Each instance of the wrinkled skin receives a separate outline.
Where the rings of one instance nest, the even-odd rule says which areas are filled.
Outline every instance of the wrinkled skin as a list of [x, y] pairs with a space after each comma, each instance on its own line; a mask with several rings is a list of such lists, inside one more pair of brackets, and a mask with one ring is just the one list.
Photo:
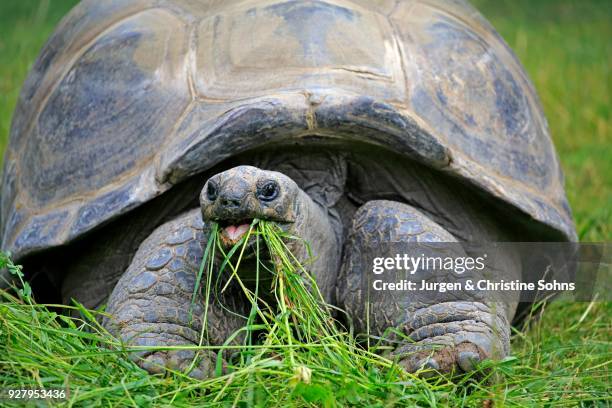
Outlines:
[[[354, 168], [354, 182], [368, 176], [369, 172], [358, 172], [359, 167], [367, 165], [367, 157], [351, 162], [350, 158], [325, 155], [314, 161], [292, 157], [283, 159], [271, 155], [257, 161], [262, 167], [275, 168], [291, 174], [298, 182], [281, 172], [265, 170], [250, 166], [238, 166], [214, 175], [204, 184], [200, 194], [200, 208], [188, 211], [157, 228], [141, 245], [127, 270], [119, 280], [110, 297], [107, 310], [113, 317], [104, 324], [128, 344], [151, 346], [200, 344], [202, 299], [197, 299], [191, 319], [188, 313], [199, 267], [212, 222], [219, 222], [222, 244], [228, 248], [239, 240], [253, 218], [275, 221], [284, 229], [310, 243], [316, 259], [309, 267], [327, 301], [347, 311], [358, 332], [366, 332], [366, 289], [363, 277], [370, 272], [373, 257], [396, 255], [382, 252], [387, 242], [454, 242], [459, 238], [448, 231], [461, 226], [463, 233], [473, 239], [499, 239], [499, 233], [492, 223], [481, 223], [474, 220], [446, 223], [448, 230], [418, 209], [404, 202], [370, 199], [360, 206], [348, 204], [341, 196], [352, 187], [347, 178], [347, 168]], [[409, 338], [396, 342], [393, 354], [406, 369], [413, 372], [424, 367], [446, 372], [472, 370], [477, 362], [489, 358], [501, 358], [509, 352], [510, 321], [514, 312], [514, 306], [490, 304], [477, 296], [471, 301], [441, 296], [430, 298], [410, 292], [374, 292], [369, 299], [376, 307], [370, 308], [369, 331], [378, 336], [390, 327], [397, 328]], [[133, 358], [150, 373], [163, 372], [165, 368], [187, 370], [192, 368], [195, 355], [189, 351], [134, 352]], [[222, 345], [231, 334], [244, 325], [244, 321], [220, 307], [212, 306], [208, 314], [208, 343]], [[248, 303], [237, 286], [231, 286], [219, 299], [228, 309], [245, 313]], [[215, 355], [199, 355], [191, 375], [199, 378], [210, 377]], [[509, 253], [505, 262], [511, 276], [520, 276], [520, 265]], [[478, 217], [454, 202], [438, 206], [456, 206], [459, 216]], [[307, 254], [303, 245], [292, 243], [294, 254], [306, 261]], [[397, 179], [391, 175], [379, 178], [378, 189], [385, 189], [385, 182], [395, 183]], [[432, 188], [442, 202], [450, 202], [443, 191], [432, 182]], [[374, 193], [362, 185], [349, 193], [368, 196]], [[246, 256], [244, 278], [249, 283], [249, 260]], [[427, 173], [416, 175], [427, 182]], [[384, 163], [375, 170], [384, 170]], [[323, 173], [319, 168], [332, 169]]]

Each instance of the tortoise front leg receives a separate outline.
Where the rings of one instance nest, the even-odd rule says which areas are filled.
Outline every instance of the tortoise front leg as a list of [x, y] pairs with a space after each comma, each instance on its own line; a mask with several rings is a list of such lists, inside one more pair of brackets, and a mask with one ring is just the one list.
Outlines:
[[357, 327], [357, 331], [363, 333], [369, 329], [371, 335], [380, 336], [389, 328], [396, 328], [405, 334], [406, 338], [398, 340], [393, 355], [399, 355], [401, 365], [411, 372], [423, 367], [448, 372], [458, 369], [470, 372], [476, 362], [489, 358], [501, 358], [509, 352], [510, 327], [506, 307], [488, 302], [476, 294], [466, 293], [461, 296], [451, 293], [434, 296], [426, 292], [412, 291], [374, 291], [369, 285], [375, 278], [369, 279], [368, 274], [372, 274], [373, 259], [377, 257], [396, 257], [389, 248], [401, 248], [416, 251], [407, 255], [417, 257], [422, 254], [413, 246], [400, 246], [393, 243], [422, 242], [456, 242], [455, 238], [443, 228], [416, 209], [408, 205], [390, 201], [370, 201], [357, 210], [345, 249], [345, 255], [338, 283], [338, 294], [339, 306], [348, 312]]
[[[194, 209], [157, 228], [142, 244], [135, 255], [130, 266], [120, 279], [110, 296], [107, 311], [112, 317], [104, 322], [109, 331], [130, 345], [147, 346], [167, 346], [196, 345], [200, 343], [204, 305], [202, 297], [198, 295], [192, 306], [192, 300], [197, 276], [208, 236], [208, 230], [202, 222], [200, 209]], [[190, 366], [196, 354], [193, 350], [135, 351], [129, 356], [150, 373], [159, 373], [169, 369], [184, 371]], [[240, 318], [225, 311], [215, 302], [210, 301], [207, 314], [207, 332], [203, 339], [208, 341], [203, 344], [219, 345], [245, 323]], [[196, 378], [205, 378], [213, 373], [215, 352], [199, 352], [199, 362], [190, 374]], [[205, 275], [201, 282], [207, 282]]]

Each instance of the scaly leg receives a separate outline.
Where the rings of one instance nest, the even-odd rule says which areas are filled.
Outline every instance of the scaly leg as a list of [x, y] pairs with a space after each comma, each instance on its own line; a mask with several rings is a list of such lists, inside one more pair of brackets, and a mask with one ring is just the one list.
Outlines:
[[487, 301], [475, 293], [465, 293], [459, 296], [450, 292], [433, 295], [429, 293], [416, 291], [373, 291], [368, 285], [371, 279], [373, 260], [377, 257], [395, 257], [390, 248], [402, 248], [416, 252], [407, 255], [418, 257], [422, 252], [409, 245], [400, 246], [396, 243], [457, 242], [453, 236], [418, 210], [406, 204], [389, 201], [369, 201], [356, 212], [345, 250], [345, 254], [338, 283], [338, 294], [339, 306], [347, 311], [361, 333], [369, 329], [371, 334], [380, 336], [389, 328], [396, 328], [403, 332], [409, 339], [396, 347], [393, 355], [400, 355], [400, 362], [408, 371], [415, 371], [422, 367], [448, 372], [458, 368], [469, 372], [475, 363], [487, 358], [501, 358], [509, 352], [510, 325], [505, 307]]
[[[127, 344], [142, 346], [165, 346], [198, 345], [202, 336], [202, 319], [204, 315], [204, 302], [200, 294], [193, 305], [192, 300], [197, 276], [209, 233], [208, 228], [203, 224], [200, 209], [194, 209], [159, 227], [142, 243], [128, 269], [120, 279], [110, 296], [107, 312], [114, 317], [105, 321], [105, 326]], [[193, 350], [166, 350], [132, 353], [131, 357], [143, 368], [152, 373], [161, 373], [167, 368], [184, 371], [190, 366], [196, 354]], [[221, 345], [235, 331], [244, 325], [244, 320], [222, 309], [216, 301], [210, 301], [207, 316], [207, 328], [202, 345]], [[216, 354], [199, 352], [201, 359], [190, 375], [197, 378], [204, 378], [212, 374]], [[202, 276], [201, 287], [206, 284], [206, 276]], [[239, 299], [229, 299], [236, 304]]]

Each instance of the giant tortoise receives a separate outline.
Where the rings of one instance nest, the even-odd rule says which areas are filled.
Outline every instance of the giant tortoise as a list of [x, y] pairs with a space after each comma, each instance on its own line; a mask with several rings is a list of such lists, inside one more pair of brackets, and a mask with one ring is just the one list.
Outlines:
[[[374, 256], [393, 256], [381, 252], [385, 242], [420, 241], [573, 241], [577, 237], [563, 188], [563, 177], [538, 97], [516, 57], [488, 22], [467, 2], [446, 0], [208, 0], [199, 2], [187, 0], [85, 0], [66, 16], [43, 48], [24, 85], [14, 114], [2, 180], [1, 217], [2, 248], [23, 264], [40, 299], [77, 300], [92, 308], [104, 305], [112, 317], [104, 324], [129, 344], [160, 346], [197, 343], [202, 322], [198, 313], [188, 313], [196, 274], [212, 221], [219, 223], [227, 246], [239, 239], [254, 218], [274, 221], [310, 242], [316, 257], [310, 267], [328, 301], [347, 311], [359, 330], [364, 330], [364, 292], [360, 277], [371, 272], [364, 262]], [[475, 361], [508, 354], [510, 325], [518, 302], [495, 309], [475, 299], [435, 301], [406, 295], [401, 299], [382, 299], [368, 322], [375, 334], [396, 326], [412, 339], [396, 346], [407, 369], [471, 370]], [[192, 352], [158, 351], [136, 355], [139, 364], [150, 372], [186, 367]], [[209, 314], [209, 341], [218, 345], [245, 322], [223, 308], [214, 308]], [[521, 261], [507, 253], [508, 277], [521, 278]], [[191, 375], [207, 376], [206, 358]], [[247, 300], [236, 295], [227, 301], [239, 309]], [[430, 352], [435, 343], [444, 347]]]

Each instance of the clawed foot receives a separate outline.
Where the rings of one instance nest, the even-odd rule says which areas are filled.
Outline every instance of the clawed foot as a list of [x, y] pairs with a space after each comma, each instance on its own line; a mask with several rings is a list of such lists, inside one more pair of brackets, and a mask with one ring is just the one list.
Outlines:
[[465, 342], [454, 346], [443, 346], [437, 349], [434, 345], [429, 345], [420, 347], [416, 342], [414, 346], [405, 346], [400, 349], [396, 353], [402, 356], [407, 355], [398, 362], [403, 368], [410, 372], [416, 372], [420, 370], [426, 370], [421, 374], [425, 377], [432, 375], [436, 372], [449, 373], [453, 373], [458, 371], [469, 372], [473, 370], [482, 361], [491, 357], [473, 343]]
[[213, 352], [199, 351], [196, 357], [195, 350], [161, 350], [146, 354], [140, 353], [134, 353], [129, 357], [139, 366], [151, 374], [159, 374], [171, 371], [175, 371], [184, 373], [195, 379], [202, 380], [210, 377], [214, 375], [216, 356]]
[[448, 302], [434, 305], [417, 311], [408, 330], [409, 336], [414, 342], [402, 345], [392, 355], [400, 357], [399, 364], [410, 372], [416, 372], [425, 368], [424, 376], [431, 375], [435, 371], [445, 373], [473, 371], [478, 363], [486, 359], [497, 359], [502, 358], [509, 353], [509, 323], [499, 314], [493, 314], [490, 308], [481, 303], [469, 302]]

